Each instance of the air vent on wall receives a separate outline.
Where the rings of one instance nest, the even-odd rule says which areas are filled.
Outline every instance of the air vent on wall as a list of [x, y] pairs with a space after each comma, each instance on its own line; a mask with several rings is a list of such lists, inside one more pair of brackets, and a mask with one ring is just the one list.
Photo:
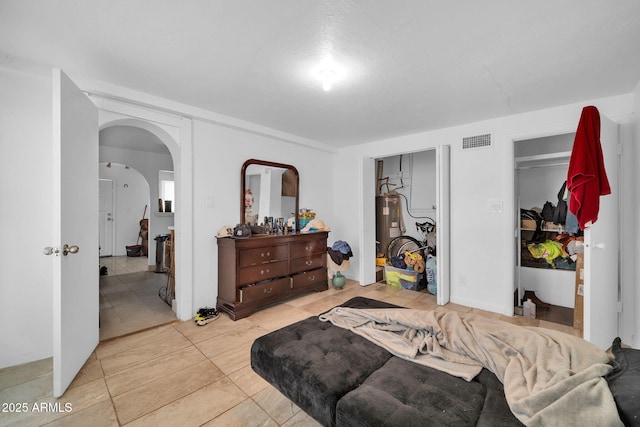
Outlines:
[[483, 135], [479, 135], [468, 137], [463, 138], [463, 144], [462, 149], [470, 149], [486, 147], [491, 147], [491, 134], [485, 134]]

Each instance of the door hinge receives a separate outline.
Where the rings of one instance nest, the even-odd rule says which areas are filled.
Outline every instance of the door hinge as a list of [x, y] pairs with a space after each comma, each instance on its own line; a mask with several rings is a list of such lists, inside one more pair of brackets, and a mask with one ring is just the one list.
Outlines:
[[618, 313], [622, 313], [623, 311], [623, 305], [622, 301], [618, 301], [618, 308], [617, 306], [618, 310]]

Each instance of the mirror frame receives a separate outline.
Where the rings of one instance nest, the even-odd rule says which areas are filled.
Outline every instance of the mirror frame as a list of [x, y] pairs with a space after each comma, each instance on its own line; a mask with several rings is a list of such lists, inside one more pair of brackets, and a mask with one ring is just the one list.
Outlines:
[[250, 165], [259, 165], [291, 170], [295, 176], [295, 219], [296, 229], [298, 229], [299, 203], [299, 174], [297, 169], [292, 165], [254, 159], [249, 159], [243, 163], [241, 170], [241, 184], [240, 207], [240, 224], [244, 224], [245, 218], [245, 200], [246, 170]]

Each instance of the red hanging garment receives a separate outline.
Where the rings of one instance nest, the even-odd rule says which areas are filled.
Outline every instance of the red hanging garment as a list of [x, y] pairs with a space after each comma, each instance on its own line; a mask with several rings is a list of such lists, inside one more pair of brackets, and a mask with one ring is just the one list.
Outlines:
[[569, 203], [569, 210], [577, 217], [580, 228], [584, 229], [594, 223], [598, 217], [600, 196], [610, 194], [611, 190], [605, 170], [602, 149], [600, 139], [600, 117], [599, 112], [595, 106], [588, 106], [583, 108], [575, 137], [568, 170], [567, 187], [571, 195]]

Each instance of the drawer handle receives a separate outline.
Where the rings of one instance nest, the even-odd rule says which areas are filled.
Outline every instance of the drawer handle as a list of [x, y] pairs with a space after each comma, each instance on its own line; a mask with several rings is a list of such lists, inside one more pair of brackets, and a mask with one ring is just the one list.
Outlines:
[[267, 289], [269, 290], [265, 289], [262, 291], [266, 294], [270, 294], [272, 292], [272, 288]]
[[311, 276], [310, 276], [308, 280], [309, 282], [310, 280], [310, 282], [315, 280], [315, 275]]
[[311, 246], [305, 246], [305, 250], [308, 251], [310, 251], [314, 248]]
[[263, 275], [266, 273], [269, 273], [269, 269], [265, 270], [261, 270], [260, 274]]
[[[264, 252], [260, 254], [262, 255], [260, 256], [265, 257], [265, 253]], [[270, 256], [270, 252], [268, 252], [267, 251], [266, 256]]]
[[308, 261], [305, 261], [305, 263], [307, 266], [311, 266], [313, 263], [314, 262], [310, 260], [306, 260]]

